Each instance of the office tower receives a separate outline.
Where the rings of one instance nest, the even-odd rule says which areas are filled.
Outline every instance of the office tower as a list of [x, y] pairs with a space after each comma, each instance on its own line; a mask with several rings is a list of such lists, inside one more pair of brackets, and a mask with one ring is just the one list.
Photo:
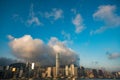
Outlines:
[[19, 73], [19, 77], [22, 77], [23, 73], [23, 68], [21, 66]]
[[52, 70], [52, 75], [54, 76], [51, 76], [55, 78], [56, 76], [56, 67], [53, 67]]
[[75, 69], [74, 64], [71, 64], [70, 69], [71, 67], [71, 75], [74, 76], [75, 74]]
[[9, 66], [6, 66], [6, 70], [9, 70]]
[[33, 71], [35, 64], [35, 63], [32, 63], [31, 68]]
[[51, 74], [51, 67], [48, 67], [47, 70], [47, 77], [52, 77]]
[[65, 75], [68, 76], [68, 71], [69, 73], [68, 67], [69, 66], [65, 66]]
[[56, 56], [56, 77], [58, 77], [59, 71], [59, 64], [60, 66], [59, 61], [59, 53], [57, 53]]

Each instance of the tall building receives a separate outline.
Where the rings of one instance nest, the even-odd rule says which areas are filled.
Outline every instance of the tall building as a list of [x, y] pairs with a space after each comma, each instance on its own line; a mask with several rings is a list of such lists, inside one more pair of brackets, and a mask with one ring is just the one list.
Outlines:
[[69, 70], [68, 66], [65, 66], [65, 73], [67, 77], [69, 74]]
[[60, 62], [59, 59], [60, 61], [59, 54], [58, 52], [56, 55], [56, 77], [58, 77], [59, 72], [59, 68], [60, 64], [58, 63]]
[[74, 64], [72, 64], [70, 65], [71, 71], [71, 75], [74, 76], [75, 74], [75, 72], [74, 69], [75, 71], [74, 67], [75, 69]]
[[51, 67], [48, 67], [47, 70], [47, 77], [51, 78], [52, 77], [51, 74], [52, 70]]

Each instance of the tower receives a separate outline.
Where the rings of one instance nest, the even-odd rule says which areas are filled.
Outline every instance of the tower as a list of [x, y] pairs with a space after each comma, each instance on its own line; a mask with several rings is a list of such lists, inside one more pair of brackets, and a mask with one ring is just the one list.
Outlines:
[[75, 74], [75, 69], [74, 64], [71, 64], [70, 69], [71, 67], [71, 75], [74, 76]]
[[69, 73], [69, 70], [68, 66], [65, 66], [65, 73], [67, 77]]
[[58, 77], [59, 71], [59, 64], [60, 66], [59, 61], [59, 53], [57, 53], [56, 56], [56, 77]]

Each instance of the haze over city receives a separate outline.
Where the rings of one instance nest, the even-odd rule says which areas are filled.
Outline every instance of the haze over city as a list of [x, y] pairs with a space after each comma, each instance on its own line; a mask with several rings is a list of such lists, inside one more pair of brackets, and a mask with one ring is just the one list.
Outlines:
[[1, 0], [0, 3], [0, 65], [8, 65], [9, 63], [13, 63], [17, 60], [22, 61], [30, 61], [34, 62], [36, 61], [40, 62], [41, 65], [55, 65], [55, 57], [56, 53], [60, 53], [60, 62], [64, 65], [74, 63], [78, 64], [87, 68], [92, 68], [103, 69], [111, 71], [120, 71], [120, 4], [119, 6], [120, 2], [119, 0], [11, 0]]

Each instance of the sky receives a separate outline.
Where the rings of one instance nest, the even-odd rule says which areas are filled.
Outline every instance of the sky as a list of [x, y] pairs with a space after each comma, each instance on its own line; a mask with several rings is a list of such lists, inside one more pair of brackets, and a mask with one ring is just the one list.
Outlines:
[[[87, 68], [100, 68], [112, 71], [120, 71], [120, 4], [119, 6], [120, 2], [119, 0], [11, 0], [0, 0], [0, 57], [8, 58], [13, 59], [21, 59], [30, 58], [37, 54], [38, 57], [38, 53], [48, 53], [47, 55], [57, 52], [60, 52], [62, 55], [68, 57], [65, 59], [73, 59], [77, 60], [77, 57], [72, 58], [73, 54], [77, 55], [80, 59], [80, 65], [81, 65]], [[46, 56], [45, 59], [47, 58]]]

